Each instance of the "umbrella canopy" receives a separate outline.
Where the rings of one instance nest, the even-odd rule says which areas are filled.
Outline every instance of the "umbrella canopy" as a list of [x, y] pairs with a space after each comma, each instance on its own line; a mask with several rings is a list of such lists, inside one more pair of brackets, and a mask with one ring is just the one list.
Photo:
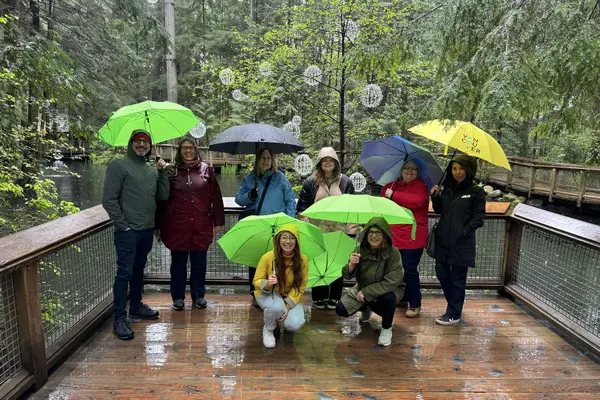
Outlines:
[[399, 178], [403, 164], [409, 158], [417, 164], [419, 168], [419, 174], [429, 189], [440, 181], [443, 175], [443, 171], [428, 150], [409, 141], [399, 136], [394, 136], [383, 139], [366, 141], [363, 145], [363, 149], [360, 157], [360, 161], [363, 166], [371, 176], [378, 184], [383, 185], [394, 181]]
[[99, 137], [112, 146], [127, 146], [132, 132], [137, 129], [142, 129], [150, 133], [152, 144], [158, 143], [184, 136], [191, 129], [201, 121], [187, 108], [173, 102], [160, 102], [146, 101], [141, 103], [123, 107], [113, 113], [107, 122], [99, 131]]
[[411, 236], [414, 241], [416, 229], [416, 224], [413, 213], [410, 210], [400, 206], [393, 201], [383, 197], [378, 197], [367, 195], [359, 195], [344, 194], [337, 196], [331, 196], [323, 199], [314, 204], [304, 211], [301, 215], [312, 218], [346, 223], [365, 224], [373, 217], [382, 217], [390, 224], [412, 224], [412, 229]]
[[469, 122], [448, 120], [433, 120], [408, 129], [411, 132], [456, 149], [468, 154], [509, 170], [512, 170], [503, 149], [494, 138], [476, 126]]
[[323, 237], [326, 251], [309, 262], [308, 280], [307, 287], [324, 286], [329, 285], [334, 281], [342, 276], [342, 268], [348, 261], [350, 254], [355, 250], [355, 241], [342, 231], [338, 231], [323, 234]]
[[267, 148], [275, 154], [296, 152], [304, 149], [305, 145], [287, 131], [265, 124], [249, 124], [231, 127], [221, 133], [209, 144], [209, 151], [225, 152], [231, 154], [256, 154], [261, 150]]
[[299, 230], [300, 251], [310, 260], [323, 253], [325, 249], [322, 232], [317, 226], [290, 217], [282, 212], [268, 215], [257, 215], [246, 217], [231, 228], [218, 242], [229, 260], [235, 262], [253, 267], [257, 266], [262, 256], [268, 251], [273, 249], [273, 238], [280, 227], [289, 223], [295, 224]]

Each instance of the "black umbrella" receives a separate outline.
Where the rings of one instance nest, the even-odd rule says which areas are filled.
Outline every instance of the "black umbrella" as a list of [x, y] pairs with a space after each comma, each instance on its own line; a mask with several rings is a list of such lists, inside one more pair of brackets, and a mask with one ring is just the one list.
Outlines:
[[231, 127], [220, 134], [210, 143], [209, 148], [210, 151], [222, 152], [232, 154], [257, 154], [261, 149], [268, 148], [274, 154], [297, 152], [305, 148], [304, 144], [287, 131], [265, 124], [249, 124]]

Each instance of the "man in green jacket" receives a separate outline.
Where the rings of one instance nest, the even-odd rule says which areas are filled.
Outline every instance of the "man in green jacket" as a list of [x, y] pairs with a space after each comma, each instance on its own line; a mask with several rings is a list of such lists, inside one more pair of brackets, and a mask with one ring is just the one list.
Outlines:
[[156, 161], [156, 169], [146, 163], [146, 157], [151, 153], [151, 134], [142, 130], [134, 130], [129, 141], [126, 157], [112, 161], [108, 166], [105, 177], [102, 205], [107, 212], [115, 227], [114, 240], [117, 256], [117, 271], [113, 287], [115, 315], [113, 330], [119, 339], [128, 340], [134, 338], [134, 333], [126, 319], [127, 315], [126, 307], [128, 286], [130, 290], [130, 301], [129, 316], [132, 321], [138, 322], [144, 319], [155, 319], [159, 317], [159, 312], [152, 309], [142, 302], [143, 273], [147, 260], [147, 256], [152, 247], [156, 201], [166, 201], [169, 196], [169, 183], [164, 160], [160, 159]]
[[347, 317], [361, 310], [360, 323], [370, 320], [372, 310], [382, 317], [382, 329], [377, 343], [382, 346], [390, 346], [392, 337], [392, 326], [396, 305], [404, 295], [403, 270], [400, 253], [392, 244], [392, 235], [388, 223], [382, 217], [375, 217], [370, 219], [360, 235], [360, 252], [351, 254], [348, 264], [343, 267], [342, 272], [344, 279], [356, 278], [357, 284], [343, 295], [336, 307], [336, 313], [341, 316]]

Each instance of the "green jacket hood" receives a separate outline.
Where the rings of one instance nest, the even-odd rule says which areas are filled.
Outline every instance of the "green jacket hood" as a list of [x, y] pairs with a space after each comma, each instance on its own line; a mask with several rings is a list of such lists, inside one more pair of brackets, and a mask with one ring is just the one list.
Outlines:
[[369, 229], [374, 226], [375, 226], [382, 230], [386, 235], [388, 239], [388, 242], [391, 246], [392, 242], [392, 235], [390, 227], [386, 220], [382, 217], [372, 217], [365, 226], [360, 235], [360, 243], [362, 243], [368, 233]]
[[142, 157], [137, 155], [134, 151], [132, 141], [133, 143], [133, 136], [139, 133], [143, 133], [147, 134], [150, 138], [152, 138], [151, 134], [148, 132], [144, 130], [140, 129], [136, 129], [132, 131], [132, 132], [129, 139], [127, 149], [127, 156], [135, 160], [145, 162], [145, 159], [151, 155], [152, 149], [152, 145], [151, 143], [150, 150]]

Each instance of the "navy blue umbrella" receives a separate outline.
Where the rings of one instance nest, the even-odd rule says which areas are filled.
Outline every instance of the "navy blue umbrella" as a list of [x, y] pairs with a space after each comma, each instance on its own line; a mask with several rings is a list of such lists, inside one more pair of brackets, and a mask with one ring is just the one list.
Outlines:
[[249, 124], [231, 127], [227, 129], [220, 134], [209, 144], [209, 151], [225, 152], [231, 154], [256, 154], [267, 147], [273, 154], [290, 153], [297, 152], [305, 148], [304, 144], [287, 131], [265, 124]]
[[363, 144], [363, 148], [360, 158], [360, 162], [366, 170], [378, 184], [383, 185], [397, 180], [401, 172], [402, 165], [409, 159], [415, 162], [419, 168], [419, 174], [429, 189], [440, 181], [444, 173], [428, 150], [409, 141], [399, 136], [393, 136], [384, 139], [367, 141]]

